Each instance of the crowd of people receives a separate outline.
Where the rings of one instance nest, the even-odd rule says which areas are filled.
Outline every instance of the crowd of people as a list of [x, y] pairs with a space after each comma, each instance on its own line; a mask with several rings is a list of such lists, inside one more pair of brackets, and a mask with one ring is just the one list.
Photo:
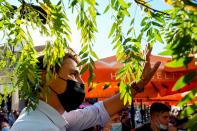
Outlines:
[[[118, 113], [114, 115], [108, 123], [103, 126], [105, 127], [103, 127], [99, 125], [83, 130], [84, 131], [187, 131], [186, 124], [188, 122], [188, 118], [184, 118], [180, 119], [180, 115], [181, 109], [180, 107], [166, 105], [166, 104], [156, 102], [151, 105], [152, 106], [146, 105], [142, 105], [144, 106], [137, 104], [134, 108], [134, 109], [135, 110], [131, 110], [132, 107], [127, 107]], [[132, 111], [134, 111], [134, 116], [133, 118], [132, 116]], [[131, 122], [134, 120], [134, 123]], [[91, 104], [87, 105], [90, 106], [90, 105]]]
[[13, 110], [15, 111], [10, 111], [6, 109], [2, 108], [0, 108], [0, 131], [9, 131], [10, 127], [11, 127], [18, 117], [19, 115], [19, 111]]
[[[188, 118], [178, 119], [180, 110], [179, 108], [171, 108], [167, 105], [160, 103], [154, 103], [150, 106], [146, 106], [144, 109], [138, 108], [143, 106], [136, 106], [134, 111], [135, 115], [134, 124], [132, 124], [131, 109], [130, 107], [127, 107], [116, 114], [112, 117], [111, 116], [111, 121], [106, 124], [103, 126], [98, 124], [98, 125], [82, 130], [85, 131], [136, 131], [158, 131], [155, 128], [159, 127], [161, 131], [185, 131], [188, 129], [184, 126], [188, 120]], [[9, 131], [10, 128], [19, 116], [19, 111], [9, 111], [5, 109], [1, 109], [0, 112], [0, 131]], [[79, 107], [81, 108], [85, 108], [97, 102], [97, 99], [88, 99], [88, 100]], [[160, 118], [161, 120], [157, 117], [163, 117], [164, 118]], [[156, 124], [154, 125], [150, 126], [152, 125], [150, 124]], [[164, 115], [162, 116], [162, 112]]]

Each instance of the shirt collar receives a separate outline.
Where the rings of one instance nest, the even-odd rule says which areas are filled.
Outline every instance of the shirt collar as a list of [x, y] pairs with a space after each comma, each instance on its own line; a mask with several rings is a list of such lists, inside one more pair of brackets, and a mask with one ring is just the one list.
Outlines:
[[46, 103], [40, 100], [39, 99], [39, 104], [37, 108], [39, 110], [47, 116], [56, 126], [60, 128], [67, 127], [69, 125], [68, 122], [65, 121], [63, 117], [62, 117], [60, 113], [59, 113], [52, 107]]

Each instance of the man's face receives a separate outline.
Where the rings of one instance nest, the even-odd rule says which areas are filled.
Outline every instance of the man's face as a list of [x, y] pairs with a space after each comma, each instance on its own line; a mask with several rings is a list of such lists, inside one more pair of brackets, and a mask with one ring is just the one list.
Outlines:
[[160, 123], [161, 124], [168, 126], [169, 120], [169, 112], [162, 112], [164, 113], [159, 113], [158, 118], [158, 120]]
[[66, 83], [67, 82], [59, 78], [60, 77], [66, 80], [72, 80], [80, 83], [84, 83], [81, 77], [79, 69], [77, 66], [77, 64], [74, 60], [70, 58], [66, 58], [65, 60], [64, 58], [63, 64], [59, 71], [57, 78], [51, 83], [51, 87], [55, 88], [55, 90], [58, 94], [62, 93], [66, 90], [65, 88], [67, 87]]

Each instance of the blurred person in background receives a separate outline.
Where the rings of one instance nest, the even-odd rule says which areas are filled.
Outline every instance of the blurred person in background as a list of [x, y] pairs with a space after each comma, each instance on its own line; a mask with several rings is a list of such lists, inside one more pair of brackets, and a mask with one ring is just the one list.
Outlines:
[[0, 125], [0, 131], [9, 131], [10, 127], [10, 125], [6, 122], [1, 122]]
[[150, 108], [150, 123], [145, 124], [140, 127], [136, 128], [135, 131], [176, 131], [176, 128], [172, 126], [169, 126], [169, 119], [170, 115], [169, 113], [170, 109], [169, 106], [166, 105], [162, 103], [158, 103], [156, 102], [152, 104]]

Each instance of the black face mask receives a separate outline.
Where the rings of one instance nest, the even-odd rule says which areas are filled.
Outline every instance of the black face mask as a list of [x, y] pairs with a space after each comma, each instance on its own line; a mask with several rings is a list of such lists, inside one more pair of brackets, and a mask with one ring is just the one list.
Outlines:
[[84, 92], [85, 85], [81, 83], [71, 80], [66, 80], [62, 78], [58, 77], [61, 79], [65, 81], [67, 81], [67, 85], [66, 90], [62, 93], [57, 95], [60, 102], [64, 109], [68, 112], [72, 110], [74, 110], [78, 108], [82, 103], [85, 97], [85, 90]]

